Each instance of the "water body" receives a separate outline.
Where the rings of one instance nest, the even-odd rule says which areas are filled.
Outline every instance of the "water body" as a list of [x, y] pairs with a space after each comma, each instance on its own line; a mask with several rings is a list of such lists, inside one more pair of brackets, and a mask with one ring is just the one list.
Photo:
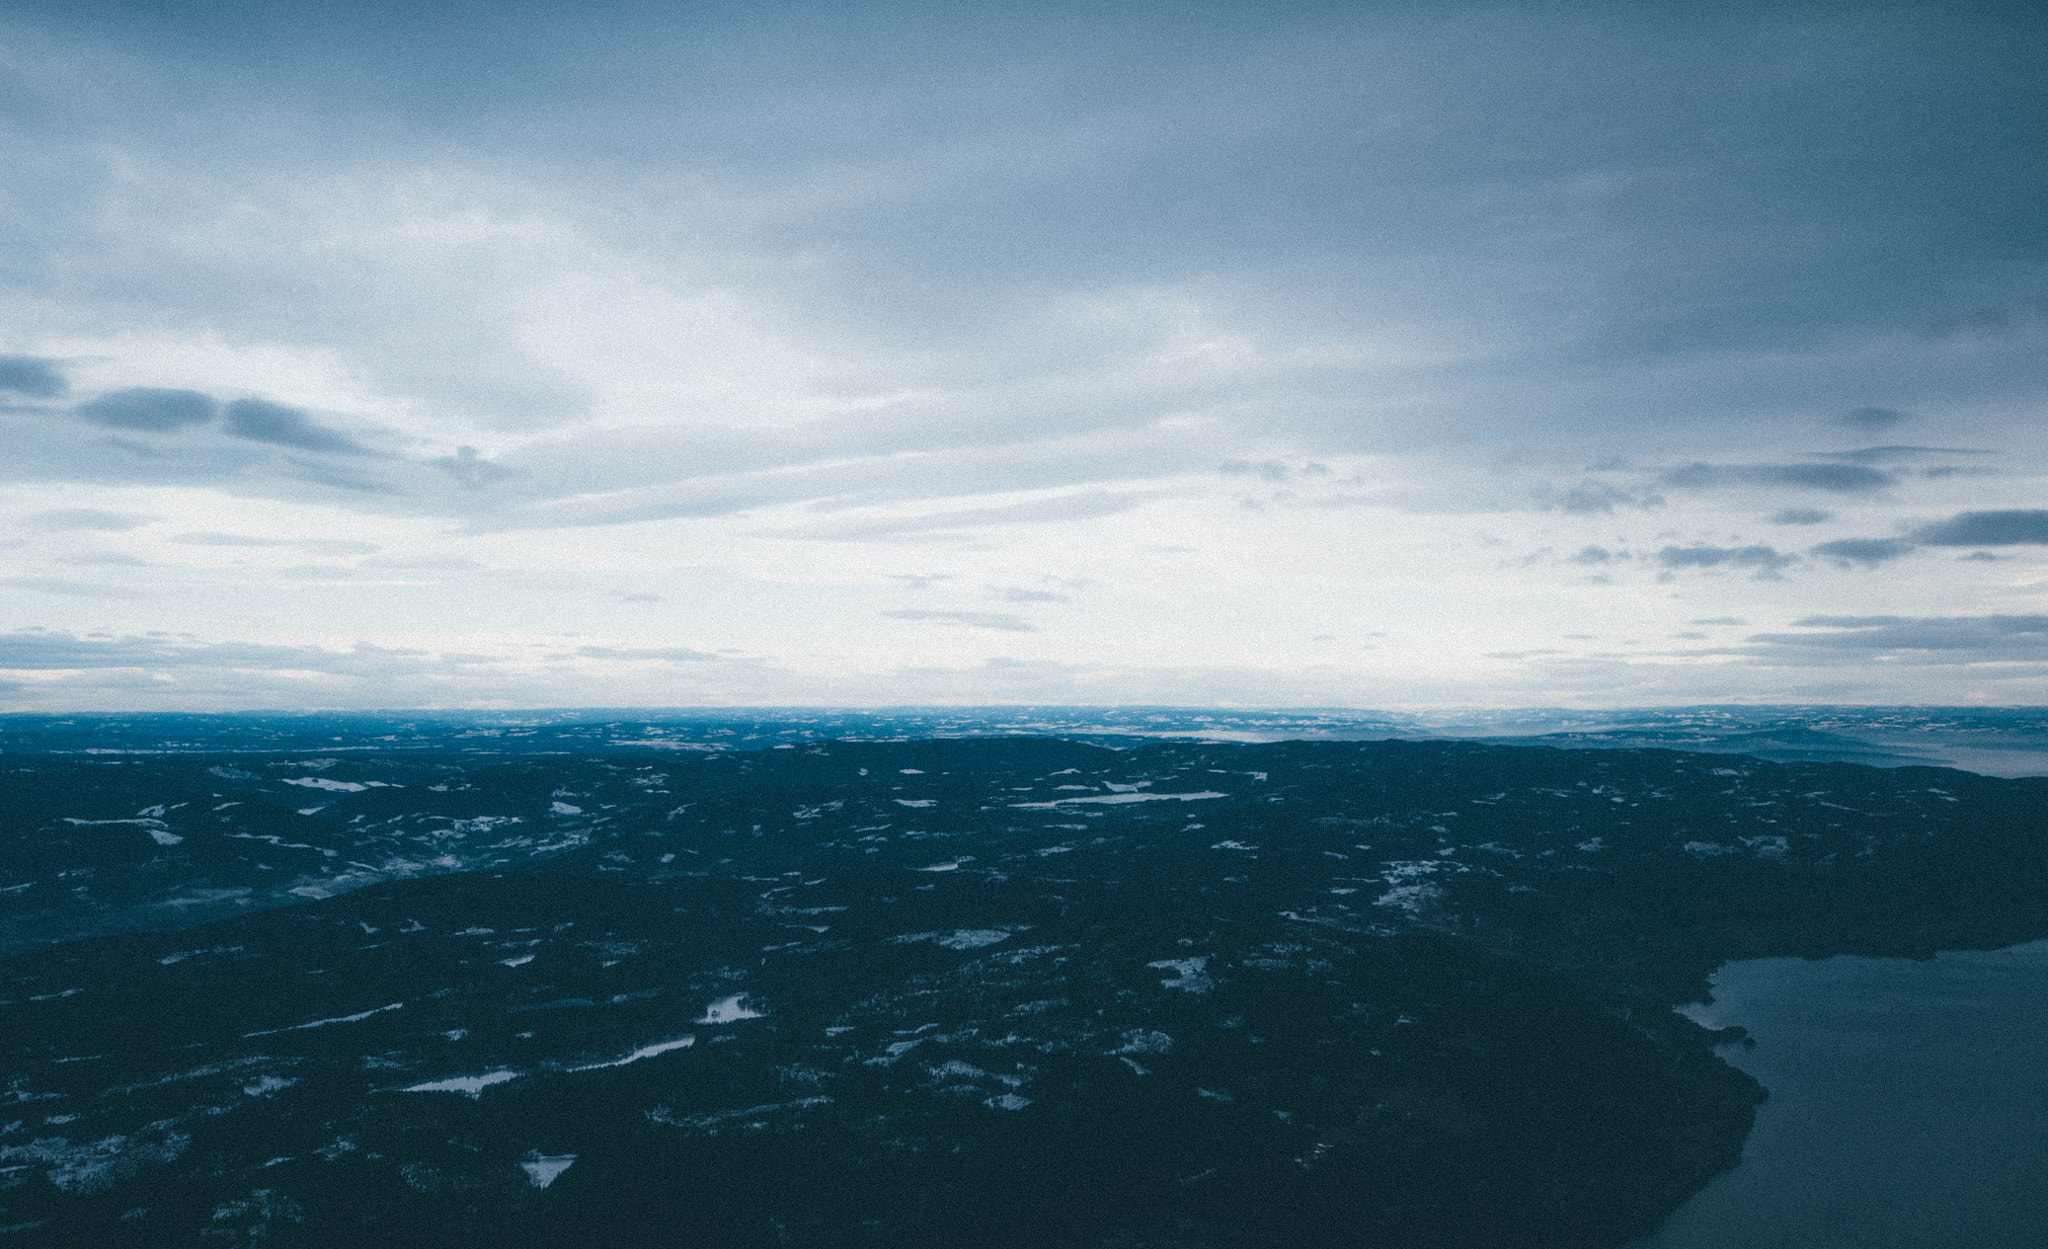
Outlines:
[[1928, 961], [1842, 957], [1819, 961], [1764, 959], [1726, 964], [1714, 978], [1714, 1004], [1687, 1008], [1692, 1017], [1713, 1028], [1738, 1023], [1752, 1031], [1756, 1047], [1724, 1046], [1722, 1054], [1770, 1090], [1738, 1167], [1712, 1181], [1635, 1249], [1982, 1249], [2048, 1245], [2048, 940], [1998, 951], [1946, 953]]

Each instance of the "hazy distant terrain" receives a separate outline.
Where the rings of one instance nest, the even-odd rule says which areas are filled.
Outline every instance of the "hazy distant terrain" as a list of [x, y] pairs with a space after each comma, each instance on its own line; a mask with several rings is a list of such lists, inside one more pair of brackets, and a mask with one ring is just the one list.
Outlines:
[[[1762, 1090], [1713, 1054], [1721, 1041], [1674, 1012], [1729, 957], [1990, 947], [2048, 933], [2048, 781], [1635, 748], [1537, 749], [1441, 740], [1335, 740], [1423, 728], [1358, 718], [1151, 711], [1098, 716], [1006, 711], [1001, 721], [950, 712], [579, 719], [575, 716], [53, 718], [11, 722], [0, 792], [0, 989], [0, 1225], [22, 1244], [603, 1244], [1612, 1245], [1645, 1230], [1736, 1156]], [[1920, 711], [1825, 720], [1826, 744], [1886, 732], [2025, 737], [2024, 720]], [[1663, 721], [1666, 732], [1816, 741], [1709, 710]], [[1201, 740], [1283, 733], [1290, 722], [1332, 741]]]
[[444, 712], [0, 715], [0, 732], [10, 753], [196, 753], [295, 750], [453, 751], [474, 754], [762, 748], [818, 740], [1035, 734], [1110, 741], [1131, 736], [1214, 741], [1359, 740], [1450, 738], [1578, 748], [1650, 747], [1751, 755], [1772, 760], [1951, 766], [1996, 776], [2048, 775], [2048, 709], [2029, 708], [1814, 706], [1713, 706], [1597, 711], [1528, 709], [1424, 714], [1346, 709], [1274, 711], [1172, 707], [997, 707], [842, 709], [767, 708], [607, 711]]

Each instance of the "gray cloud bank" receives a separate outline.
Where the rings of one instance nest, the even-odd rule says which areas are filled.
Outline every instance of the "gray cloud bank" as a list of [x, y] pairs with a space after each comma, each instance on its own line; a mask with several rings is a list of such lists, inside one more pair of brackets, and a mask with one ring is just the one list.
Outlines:
[[43, 358], [17, 355], [0, 355], [0, 391], [10, 391], [25, 398], [43, 400], [61, 397], [68, 390], [68, 382], [60, 370], [58, 361]]
[[2035, 508], [1964, 512], [1940, 522], [1919, 527], [1903, 538], [1850, 538], [1821, 543], [1809, 549], [1811, 554], [1845, 565], [1858, 564], [1873, 567], [1903, 558], [1921, 547], [1989, 547], [2027, 545], [2048, 545], [2048, 511]]
[[1850, 464], [1780, 464], [1716, 465], [1696, 462], [1666, 473], [1663, 478], [1666, 484], [1688, 488], [1707, 488], [1733, 486], [1812, 489], [1842, 493], [1865, 493], [1882, 489], [1896, 483], [1891, 475], [1864, 465]]
[[1913, 549], [1914, 543], [1900, 539], [1844, 539], [1819, 544], [1810, 549], [1812, 554], [1847, 563], [1859, 563], [1873, 566], [1902, 557]]
[[1922, 544], [1944, 546], [1992, 546], [2048, 544], [2048, 510], [2005, 510], [1964, 512], [1947, 520], [1915, 531], [1914, 538]]
[[1725, 565], [1737, 568], [1755, 569], [1760, 577], [1773, 577], [1784, 567], [1795, 561], [1796, 557], [1784, 554], [1767, 545], [1750, 545], [1737, 548], [1706, 546], [1666, 546], [1657, 553], [1657, 562], [1667, 568], [1713, 568]]
[[[1473, 458], [1533, 427], [1553, 447], [1632, 444], [1667, 460], [1781, 442], [1788, 416], [1861, 434], [1942, 421], [1960, 402], [2040, 395], [2041, 243], [2011, 227], [2048, 197], [2031, 20], [1986, 6], [1594, 13], [1549, 6], [1284, 6], [1281, 12], [1076, 8], [910, 12], [863, 4], [790, 7], [771, 23], [731, 6], [613, 13], [510, 7], [452, 75], [419, 49], [467, 27], [460, 7], [423, 2], [395, 23], [375, 5], [170, 10], [145, 20], [24, 0], [0, 31], [55, 68], [18, 84], [32, 102], [1, 156], [42, 181], [44, 203], [10, 227], [19, 295], [110, 327], [202, 325], [223, 339], [325, 354], [374, 390], [520, 449], [372, 463], [385, 442], [312, 419], [289, 392], [216, 403], [206, 391], [140, 388], [89, 398], [74, 414], [91, 428], [250, 446], [54, 445], [21, 457], [13, 473], [40, 479], [188, 482], [529, 525], [611, 523], [904, 490], [894, 455], [979, 452], [993, 469], [934, 473], [925, 497], [989, 491], [992, 476], [1078, 487], [1186, 459], [1265, 470], [1274, 440], [1309, 454], [1461, 447]], [[721, 300], [705, 323], [757, 327], [764, 360], [688, 355], [677, 371], [731, 371], [718, 390], [653, 400], [641, 432], [587, 426], [615, 372], [647, 366], [597, 333], [577, 352], [528, 345], [569, 288], [609, 265], [654, 303]], [[1880, 494], [1894, 479], [1870, 463], [1716, 465], [1703, 458], [1670, 473], [1672, 486]], [[0, 384], [28, 400], [61, 398], [67, 360], [4, 356]], [[1046, 466], [1043, 447], [1119, 433], [1127, 454]], [[244, 453], [260, 448], [360, 461], [353, 471]], [[569, 304], [560, 313], [630, 326], [626, 309]], [[75, 85], [115, 71], [127, 87], [118, 99]], [[1611, 509], [1598, 490], [1559, 500], [1566, 512]], [[787, 397], [803, 418], [751, 419]]]
[[1780, 660], [1865, 662], [1877, 655], [1923, 663], [1953, 664], [2002, 662], [2036, 664], [2048, 661], [2048, 615], [1995, 615], [1935, 617], [1867, 616], [1812, 616], [1792, 622], [1808, 632], [1758, 634], [1748, 640], [1759, 648], [1755, 653]]
[[445, 670], [485, 661], [474, 658], [436, 656], [419, 649], [381, 647], [362, 642], [347, 650], [240, 643], [208, 643], [177, 636], [82, 637], [62, 632], [35, 630], [0, 634], [0, 669], [28, 670], [123, 669], [158, 670], [196, 668], [330, 673], [338, 675], [387, 677]]
[[243, 399], [227, 404], [225, 432], [232, 436], [306, 451], [353, 455], [370, 454], [369, 449], [340, 433], [317, 425], [302, 411], [283, 405], [255, 399]]
[[73, 410], [78, 417], [93, 424], [114, 428], [155, 432], [171, 432], [195, 425], [211, 422], [219, 413], [219, 405], [211, 396], [191, 390], [147, 388], [131, 388], [109, 393], [76, 406]]
[[[1807, 554], [1846, 567], [1876, 568], [1904, 558], [1925, 547], [1990, 547], [2024, 545], [2048, 545], [2048, 511], [2037, 508], [1963, 512], [1936, 523], [1920, 526], [1904, 537], [1845, 538], [1819, 543], [1808, 549]], [[1666, 569], [1753, 568], [1761, 578], [1771, 579], [1801, 558], [1762, 543], [1736, 547], [1705, 545], [1668, 545], [1655, 552], [1654, 561]], [[1568, 562], [1584, 565], [1602, 565], [1630, 558], [1629, 554], [1591, 543], [1567, 558]], [[1831, 519], [1830, 513], [1805, 509], [1791, 509], [1769, 516], [1772, 524], [1815, 525]]]

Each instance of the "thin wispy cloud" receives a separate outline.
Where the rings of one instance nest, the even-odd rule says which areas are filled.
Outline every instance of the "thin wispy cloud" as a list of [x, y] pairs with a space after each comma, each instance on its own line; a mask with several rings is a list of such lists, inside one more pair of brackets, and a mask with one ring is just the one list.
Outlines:
[[1016, 614], [968, 611], [896, 609], [882, 612], [881, 616], [896, 620], [926, 622], [1008, 632], [1035, 632], [1038, 627]]
[[1879, 490], [1895, 484], [1895, 479], [1887, 473], [1859, 464], [1769, 464], [1719, 465], [1696, 462], [1665, 473], [1662, 480], [1669, 485], [1692, 489], [1707, 489], [1731, 487], [1780, 488], [1848, 493], [1861, 493]]
[[126, 532], [148, 524], [155, 518], [149, 514], [90, 508], [61, 508], [33, 513], [23, 518], [22, 523], [31, 528], [49, 530], [74, 531]]

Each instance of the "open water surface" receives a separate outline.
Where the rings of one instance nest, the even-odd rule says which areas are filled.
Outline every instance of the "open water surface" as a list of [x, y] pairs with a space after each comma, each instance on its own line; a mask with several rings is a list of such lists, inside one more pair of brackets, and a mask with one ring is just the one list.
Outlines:
[[1781, 958], [1730, 962], [1714, 976], [1714, 1003], [1688, 1008], [1687, 1013], [1709, 1027], [1744, 1026], [1758, 1043], [1720, 1051], [1770, 1090], [1738, 1167], [1712, 1181], [1635, 1249], [2000, 1249], [2048, 1245], [2048, 940], [1997, 951], [1945, 953], [1927, 961], [1841, 957], [1815, 961]]

